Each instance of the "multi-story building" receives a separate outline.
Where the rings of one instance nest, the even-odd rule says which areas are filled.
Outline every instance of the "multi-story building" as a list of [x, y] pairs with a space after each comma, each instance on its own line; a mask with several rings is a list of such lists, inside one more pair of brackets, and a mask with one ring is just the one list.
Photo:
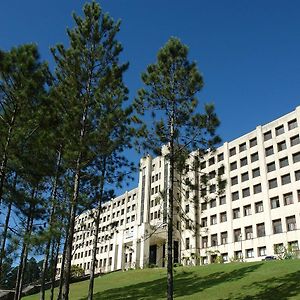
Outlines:
[[[221, 258], [226, 262], [232, 259], [242, 259], [247, 261], [260, 260], [267, 255], [276, 255], [285, 249], [299, 250], [300, 231], [300, 106], [293, 111], [230, 142], [226, 142], [214, 151], [202, 156], [198, 165], [194, 163], [197, 152], [191, 154], [184, 175], [177, 175], [174, 207], [174, 261], [186, 264], [207, 264]], [[149, 155], [141, 159], [139, 181], [138, 187], [122, 195], [103, 205], [97, 253], [97, 272], [101, 272], [147, 266], [153, 264], [159, 266], [165, 266], [167, 236], [166, 231], [167, 205], [167, 193], [169, 182], [169, 166], [164, 147], [162, 156], [153, 158]], [[81, 266], [88, 272], [92, 258], [93, 220], [90, 216], [92, 212], [86, 212], [76, 217], [76, 233], [74, 237], [72, 264]], [[227, 183], [222, 193], [218, 189], [220, 178]], [[205, 175], [206, 189], [201, 185]]]

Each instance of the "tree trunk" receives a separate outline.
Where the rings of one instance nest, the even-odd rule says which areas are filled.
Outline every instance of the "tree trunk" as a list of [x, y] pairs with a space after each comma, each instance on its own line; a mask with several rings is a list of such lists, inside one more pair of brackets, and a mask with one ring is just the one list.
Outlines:
[[53, 300], [54, 298], [54, 297], [55, 279], [56, 275], [58, 259], [59, 252], [60, 246], [60, 242], [61, 238], [59, 237], [56, 242], [56, 250], [54, 247], [51, 256], [52, 264], [51, 269], [52, 267], [51, 274], [51, 283], [50, 296], [50, 300]]
[[102, 200], [104, 188], [104, 180], [106, 171], [106, 167], [105, 158], [104, 161], [101, 177], [100, 188], [100, 192], [98, 204], [97, 209], [97, 214], [95, 222], [95, 231], [93, 244], [92, 255], [92, 260], [90, 273], [90, 277], [88, 295], [88, 300], [92, 300], [93, 298], [94, 279], [95, 275], [95, 265], [96, 261], [97, 247], [99, 231], [100, 218], [101, 212]]
[[174, 192], [174, 171], [175, 167], [174, 148], [174, 120], [172, 116], [171, 123], [171, 132], [170, 143], [170, 177], [169, 200], [168, 207], [169, 212], [168, 217], [168, 246], [167, 273], [167, 299], [169, 300], [173, 300], [173, 214]]
[[[57, 190], [59, 174], [59, 169], [61, 162], [61, 145], [60, 147], [57, 158], [56, 167], [55, 178], [53, 184], [51, 199], [52, 204], [50, 218], [49, 224], [50, 226], [50, 231], [51, 231], [53, 224], [54, 219], [54, 215], [56, 207], [55, 201], [56, 201]], [[45, 298], [45, 279], [48, 268], [48, 262], [51, 244], [51, 237], [47, 242], [45, 251], [45, 255], [42, 270], [41, 279], [40, 300], [44, 300]]]

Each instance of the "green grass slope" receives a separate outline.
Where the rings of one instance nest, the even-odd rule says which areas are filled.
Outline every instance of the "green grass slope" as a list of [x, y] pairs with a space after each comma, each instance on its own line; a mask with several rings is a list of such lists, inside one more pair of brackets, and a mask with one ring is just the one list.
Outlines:
[[[278, 299], [282, 300], [289, 299], [300, 299], [300, 260], [287, 260], [283, 261], [274, 261], [250, 263], [234, 263], [222, 265], [210, 265], [198, 267], [180, 267], [174, 269], [174, 299], [180, 299], [226, 300], [245, 300], [250, 299], [265, 300], [270, 299], [274, 300]], [[158, 268], [156, 269], [134, 270], [123, 272], [117, 272], [95, 279], [94, 300], [101, 299], [146, 299], [150, 300], [165, 299], [166, 295], [166, 269]], [[88, 287], [88, 281], [72, 284], [70, 290], [70, 300], [86, 299]], [[26, 300], [39, 300], [39, 295], [34, 295], [23, 298]], [[46, 299], [49, 299], [49, 294], [47, 290]]]

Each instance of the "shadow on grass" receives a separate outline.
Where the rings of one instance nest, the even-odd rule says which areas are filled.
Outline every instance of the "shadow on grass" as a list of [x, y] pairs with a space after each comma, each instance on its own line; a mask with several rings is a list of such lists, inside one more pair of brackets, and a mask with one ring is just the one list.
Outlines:
[[258, 291], [255, 294], [247, 295], [236, 294], [232, 293], [229, 298], [225, 299], [219, 299], [222, 300], [262, 300], [260, 299], [267, 300], [272, 300], [276, 299], [285, 300], [289, 299], [291, 297], [295, 297], [296, 299], [300, 299], [300, 271], [299, 271], [280, 277], [274, 277], [264, 281], [259, 282], [255, 282], [247, 286], [243, 286], [243, 290], [247, 291], [254, 288]]
[[[248, 266], [240, 268], [231, 272], [216, 272], [204, 277], [201, 277], [201, 272], [199, 275], [192, 272], [187, 272], [183, 271], [174, 276], [174, 297], [186, 296], [195, 294], [209, 288], [220, 284], [226, 281], [235, 281], [246, 276], [249, 273], [254, 271], [259, 268], [262, 264], [255, 264], [257, 265]], [[166, 277], [156, 280], [118, 288], [108, 290], [94, 294], [94, 300], [107, 299], [144, 299], [153, 300], [166, 297]]]

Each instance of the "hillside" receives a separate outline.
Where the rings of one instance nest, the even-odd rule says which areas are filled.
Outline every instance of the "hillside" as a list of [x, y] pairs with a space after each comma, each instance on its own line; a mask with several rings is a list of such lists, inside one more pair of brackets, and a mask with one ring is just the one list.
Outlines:
[[[228, 300], [265, 299], [281, 300], [288, 299], [300, 299], [300, 260], [286, 260], [284, 261], [273, 261], [250, 263], [234, 263], [222, 265], [210, 265], [198, 267], [179, 267], [174, 269], [175, 287], [174, 294], [174, 298], [179, 299]], [[161, 299], [165, 299], [166, 283], [166, 270], [161, 268], [156, 269], [134, 270], [123, 272], [117, 272], [95, 279], [95, 294], [94, 299], [147, 299], [152, 300]], [[71, 285], [70, 299], [74, 300], [79, 299], [86, 299], [88, 285], [88, 281], [79, 282]], [[38, 295], [33, 295], [22, 299], [29, 300], [39, 300]]]

